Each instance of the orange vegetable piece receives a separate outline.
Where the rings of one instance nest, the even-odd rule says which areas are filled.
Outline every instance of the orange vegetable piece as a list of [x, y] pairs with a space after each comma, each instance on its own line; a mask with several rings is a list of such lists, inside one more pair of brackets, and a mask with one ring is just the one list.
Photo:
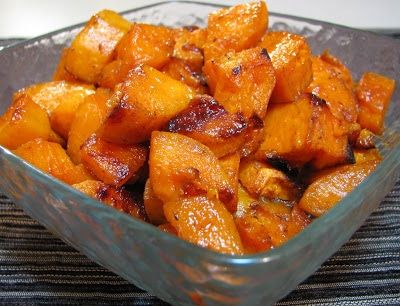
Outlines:
[[286, 231], [288, 239], [292, 238], [306, 228], [311, 222], [312, 221], [308, 215], [300, 208], [298, 204], [295, 204], [292, 209], [288, 220], [287, 227]]
[[229, 211], [233, 212], [236, 210], [235, 189], [221, 165], [219, 161], [209, 148], [197, 141], [186, 136], [174, 133], [154, 131], [152, 134], [150, 145], [149, 167], [150, 171], [150, 179], [155, 195], [165, 203], [176, 200], [183, 197], [202, 195], [206, 194], [211, 198], [217, 198], [226, 205]]
[[242, 51], [238, 53], [229, 53], [213, 61], [206, 62], [203, 69], [214, 97], [227, 111], [234, 113], [241, 112], [247, 119], [255, 115], [261, 118], [265, 117], [269, 100], [273, 89], [275, 85], [275, 75], [273, 66], [266, 50], [261, 48], [255, 48]]
[[204, 52], [205, 62], [216, 59], [230, 51], [239, 51], [253, 47], [256, 45], [264, 34], [268, 26], [268, 13], [266, 5], [264, 1], [258, 1], [221, 9], [209, 14], [207, 28], [207, 38], [204, 47]]
[[344, 81], [345, 85], [351, 90], [355, 89], [354, 88], [354, 84], [352, 76], [350, 70], [344, 65], [340, 59], [334, 56], [327, 50], [326, 50], [318, 57], [326, 63], [329, 64], [330, 68], [333, 68], [337, 76]]
[[113, 59], [115, 48], [117, 44], [124, 35], [131, 28], [131, 23], [113, 11], [107, 10], [103, 10], [92, 17], [79, 34], [75, 38], [72, 42], [70, 47], [66, 52], [65, 59], [65, 69], [78, 79], [88, 83], [94, 84], [104, 66]]
[[343, 125], [350, 123], [348, 127], [350, 134], [352, 126], [351, 123], [355, 123], [357, 122], [358, 110], [357, 101], [354, 93], [343, 79], [341, 73], [338, 73], [337, 69], [319, 57], [312, 57], [312, 61], [313, 79], [306, 92], [310, 92], [325, 100], [330, 110], [335, 117], [343, 122]]
[[162, 129], [169, 120], [188, 106], [195, 93], [189, 87], [182, 83], [149, 66], [144, 65], [133, 69], [124, 83], [116, 91], [111, 99], [117, 103], [99, 131], [99, 136], [105, 140], [113, 143], [128, 144], [139, 143], [148, 140], [152, 131]]
[[210, 148], [217, 157], [221, 157], [234, 152], [243, 146], [247, 139], [248, 121], [240, 114], [236, 114], [228, 113], [212, 96], [203, 95], [195, 97], [187, 108], [178, 114], [167, 123], [166, 130], [172, 132], [176, 132], [190, 137], [199, 141]]
[[164, 208], [165, 217], [176, 230], [179, 237], [194, 244], [211, 249], [218, 252], [229, 254], [235, 254], [239, 255], [243, 253], [243, 247], [232, 216], [221, 202], [216, 199], [209, 199], [204, 196], [199, 196], [195, 197], [191, 197], [165, 203]]
[[47, 113], [28, 96], [24, 95], [18, 95], [14, 100], [10, 107], [7, 110], [0, 118], [0, 145], [7, 147], [9, 149], [14, 149], [27, 142], [36, 138], [48, 139], [51, 133], [52, 133], [49, 120]]
[[136, 218], [146, 221], [146, 216], [143, 208], [143, 204], [137, 196], [131, 192], [128, 191], [122, 187], [118, 188], [104, 183], [99, 181], [93, 180], [87, 180], [75, 185], [71, 186], [77, 189], [91, 197], [104, 203], [120, 211], [128, 214]]
[[347, 129], [341, 125], [341, 121], [332, 115], [324, 101], [313, 95], [306, 94], [302, 96], [296, 101], [292, 103], [286, 103], [272, 104], [269, 108], [264, 121], [265, 137], [256, 154], [258, 160], [263, 161], [270, 159], [281, 159], [287, 161], [292, 166], [301, 166], [309, 162], [316, 168], [320, 168], [353, 161], [353, 156], [351, 148], [348, 143], [347, 134]]
[[182, 30], [178, 31], [176, 35], [174, 48], [173, 52], [173, 56], [178, 59], [182, 60], [189, 65], [191, 69], [197, 72], [200, 72], [204, 63], [203, 50], [204, 45], [206, 41], [207, 35], [207, 29], [189, 28], [183, 28]]
[[120, 187], [133, 177], [146, 162], [148, 150], [145, 146], [139, 144], [131, 145], [125, 145], [109, 143], [93, 135], [84, 143], [81, 149], [81, 162], [89, 171], [106, 184]]
[[80, 154], [80, 149], [83, 144], [92, 134], [96, 132], [112, 110], [113, 102], [110, 98], [112, 94], [112, 92], [106, 89], [98, 88], [94, 94], [87, 96], [81, 104], [79, 104], [71, 124], [68, 137], [67, 150], [68, 153], [74, 163], [79, 163], [81, 159]]
[[14, 152], [14, 153], [41, 170], [70, 185], [82, 182], [83, 181], [92, 179], [92, 177], [82, 165], [74, 165], [64, 149], [59, 144], [40, 139], [36, 139], [19, 146]]
[[315, 180], [307, 187], [299, 203], [300, 208], [314, 216], [321, 216], [334, 206], [349, 193], [355, 188], [370, 174], [371, 174], [379, 163], [379, 160], [371, 160], [355, 164], [353, 165], [346, 165], [326, 170], [326, 172], [319, 173]]
[[363, 74], [357, 87], [356, 92], [360, 110], [358, 120], [362, 128], [366, 128], [374, 133], [379, 135], [383, 133], [384, 118], [389, 104], [395, 88], [395, 81], [391, 79], [376, 73], [368, 72]]
[[164, 202], [159, 199], [154, 193], [153, 188], [152, 188], [150, 179], [148, 179], [145, 184], [145, 187], [143, 195], [144, 200], [144, 204], [145, 210], [149, 220], [152, 224], [159, 225], [163, 224], [167, 221], [164, 214], [163, 208]]
[[72, 74], [66, 70], [65, 65], [66, 60], [68, 52], [68, 48], [64, 48], [61, 53], [59, 62], [53, 75], [53, 81], [65, 81], [73, 83], [80, 83], [80, 81]]
[[312, 80], [312, 72], [311, 51], [305, 38], [301, 36], [287, 32], [269, 32], [263, 36], [262, 40], [258, 45], [259, 47], [266, 48], [271, 59], [275, 71], [276, 83], [271, 96], [271, 103], [288, 102], [293, 102], [299, 95], [303, 93]]

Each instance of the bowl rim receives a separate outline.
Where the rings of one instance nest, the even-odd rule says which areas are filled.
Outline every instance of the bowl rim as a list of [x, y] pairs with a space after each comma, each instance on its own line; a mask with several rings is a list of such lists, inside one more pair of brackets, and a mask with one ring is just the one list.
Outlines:
[[[160, 238], [184, 251], [199, 257], [205, 257], [216, 263], [230, 265], [262, 264], [275, 261], [283, 257], [288, 257], [296, 253], [310, 240], [317, 239], [327, 226], [334, 226], [341, 218], [345, 217], [348, 210], [362, 207], [354, 200], [361, 197], [360, 191], [368, 187], [372, 188], [387, 175], [396, 172], [398, 177], [400, 170], [400, 143], [388, 153], [372, 174], [368, 176], [365, 180], [344, 198], [340, 201], [327, 213], [316, 219], [297, 235], [289, 240], [281, 246], [270, 250], [252, 254], [238, 255], [223, 254], [188, 242], [182, 239], [159, 230], [156, 226], [134, 218], [88, 196], [69, 185], [36, 168], [15, 154], [10, 150], [0, 145], [0, 153], [13, 163], [18, 163], [23, 165], [38, 178], [43, 181], [49, 182], [85, 204], [99, 208], [122, 221], [121, 225], [128, 226], [134, 224], [141, 229], [143, 234], [160, 236]], [[7, 46], [0, 50], [0, 54], [8, 50], [32, 44], [66, 32], [77, 31], [87, 23], [82, 22]], [[322, 21], [278, 13], [269, 12], [269, 16], [280, 17], [288, 19], [345, 29], [379, 37], [383, 37], [393, 42], [397, 39], [365, 30], [355, 29], [350, 27]], [[194, 1], [187, 1], [171, 0], [151, 4], [120, 12], [124, 16], [141, 10], [164, 5], [184, 3], [219, 8], [228, 7], [229, 5], [213, 3], [206, 3]], [[400, 48], [400, 40], [398, 42]]]

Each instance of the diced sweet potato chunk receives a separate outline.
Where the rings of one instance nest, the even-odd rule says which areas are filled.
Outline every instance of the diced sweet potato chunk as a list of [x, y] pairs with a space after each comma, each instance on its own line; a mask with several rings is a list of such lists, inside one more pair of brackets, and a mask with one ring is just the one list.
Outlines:
[[257, 202], [259, 203], [252, 202], [251, 206], [241, 215], [235, 218], [235, 222], [245, 248], [246, 252], [252, 253], [256, 252], [265, 251], [281, 245], [304, 229], [311, 221], [307, 214], [299, 208], [297, 204], [290, 208], [281, 203], [268, 202], [266, 203]]
[[352, 76], [350, 70], [344, 65], [340, 59], [336, 57], [331, 54], [326, 50], [318, 57], [322, 60], [330, 65], [330, 67], [334, 69], [337, 76], [344, 81], [345, 85], [351, 90], [355, 89], [354, 88], [354, 84]]
[[195, 71], [201, 71], [204, 62], [203, 53], [203, 47], [205, 43], [207, 36], [207, 29], [190, 29], [184, 28], [176, 34], [176, 41], [174, 46], [173, 55], [176, 58], [184, 61]]
[[[334, 116], [343, 122], [343, 124], [350, 123], [355, 123], [357, 120], [358, 111], [357, 102], [354, 92], [350, 89], [342, 78], [341, 74], [337, 72], [337, 69], [330, 64], [318, 57], [312, 57], [312, 61], [313, 79], [306, 92], [310, 92], [325, 100], [330, 110]], [[351, 129], [351, 125], [347, 128]]]
[[159, 225], [163, 224], [167, 221], [164, 214], [163, 208], [164, 202], [159, 199], [154, 193], [154, 192], [152, 188], [150, 179], [149, 178], [146, 182], [144, 191], [143, 196], [144, 200], [144, 204], [145, 210], [149, 220], [152, 224]]
[[186, 85], [164, 74], [149, 66], [139, 66], [131, 71], [127, 79], [115, 93], [113, 98], [118, 102], [99, 131], [99, 136], [105, 140], [116, 143], [125, 144], [139, 143], [149, 139], [152, 131], [162, 129], [169, 120], [188, 106], [195, 93]]
[[361, 78], [356, 91], [360, 112], [358, 117], [358, 121], [362, 128], [366, 128], [379, 135], [383, 132], [384, 117], [394, 91], [395, 85], [395, 81], [391, 79], [376, 73], [366, 72]]
[[230, 154], [223, 157], [219, 159], [220, 164], [227, 176], [234, 191], [234, 200], [235, 204], [238, 200], [239, 174], [240, 159], [241, 157], [238, 151], [234, 153]]
[[65, 60], [65, 69], [80, 80], [94, 84], [102, 69], [106, 64], [112, 60], [115, 48], [117, 44], [124, 35], [131, 28], [131, 23], [113, 11], [103, 10], [91, 18], [80, 33], [76, 36], [67, 52]]
[[58, 143], [54, 143], [39, 139], [35, 139], [24, 144], [17, 148], [14, 153], [41, 170], [71, 185], [87, 180], [92, 179], [91, 175], [88, 173], [82, 165], [74, 165], [65, 151]]
[[16, 97], [11, 105], [7, 110], [0, 118], [0, 145], [7, 147], [9, 149], [16, 149], [18, 146], [36, 138], [48, 139], [51, 132], [50, 122], [47, 113], [28, 96], [24, 95], [20, 95]]
[[381, 161], [382, 158], [379, 152], [376, 148], [371, 148], [373, 149], [355, 149], [354, 151], [354, 155], [356, 163], [362, 163], [364, 162], [373, 160], [374, 161]]
[[246, 134], [248, 126], [247, 121], [241, 114], [235, 114], [229, 113], [214, 99], [210, 96], [204, 95], [195, 97], [187, 108], [169, 121], [166, 126], [166, 130], [172, 132], [177, 132], [195, 139], [209, 147], [217, 157], [220, 157], [235, 152], [243, 145], [246, 140]]
[[204, 247], [223, 253], [239, 255], [243, 253], [242, 244], [232, 216], [221, 202], [216, 199], [209, 199], [205, 196], [199, 196], [195, 197], [191, 197], [169, 202], [164, 205], [164, 211], [166, 218], [176, 230], [179, 237], [185, 240], [198, 245]]
[[325, 213], [355, 188], [370, 174], [371, 174], [379, 163], [379, 160], [371, 160], [363, 162], [357, 163], [353, 165], [345, 165], [330, 169], [328, 169], [317, 175], [316, 179], [311, 183], [305, 191], [299, 203], [300, 208], [312, 215], [318, 217]]
[[288, 102], [293, 102], [299, 95], [303, 93], [312, 80], [312, 72], [311, 51], [304, 37], [287, 32], [268, 32], [262, 39], [258, 46], [266, 49], [271, 59], [275, 71], [276, 83], [271, 96], [271, 103]]
[[254, 47], [259, 41], [264, 34], [268, 26], [268, 13], [266, 5], [264, 1], [258, 1], [250, 3], [239, 5], [229, 8], [224, 8], [210, 14], [208, 18], [207, 33], [207, 39], [204, 48], [205, 61], [216, 59], [230, 51], [240, 51], [249, 48]]
[[76, 84], [71, 83], [64, 81], [54, 81], [48, 82], [35, 84], [27, 87], [20, 90], [14, 94], [14, 99], [17, 99], [20, 95], [24, 95], [28, 96], [37, 104], [41, 107], [48, 112], [50, 117], [54, 111], [59, 105], [64, 104], [72, 104], [75, 102], [69, 102], [77, 100], [81, 101], [85, 97], [89, 95], [94, 93], [94, 87], [90, 85]]
[[122, 60], [128, 64], [132, 68], [137, 65], [142, 64], [146, 64], [157, 69], [161, 68], [169, 59], [172, 54], [174, 46], [174, 30], [163, 26], [158, 26], [147, 24], [134, 23], [128, 32], [121, 40], [116, 48], [117, 58]]
[[249, 159], [245, 159], [240, 163], [239, 178], [241, 183], [251, 195], [257, 198], [262, 197], [266, 199], [292, 201], [296, 200], [299, 194], [299, 190], [291, 180], [281, 171], [274, 168], [269, 164], [255, 160]]
[[144, 145], [137, 144], [131, 145], [114, 144], [105, 141], [93, 135], [84, 143], [81, 149], [81, 162], [88, 170], [104, 183], [118, 187], [122, 186], [124, 184], [134, 176], [144, 164], [147, 158], [148, 150]]
[[74, 83], [78, 83], [80, 82], [77, 77], [76, 77], [71, 73], [66, 70], [65, 65], [66, 60], [68, 52], [68, 48], [64, 48], [61, 53], [59, 62], [53, 75], [53, 81], [65, 81]]
[[228, 210], [232, 212], [236, 211], [235, 190], [221, 165], [219, 161], [209, 148], [197, 141], [186, 136], [174, 133], [154, 131], [151, 138], [149, 163], [150, 171], [150, 179], [155, 195], [165, 203], [183, 197], [206, 194], [210, 197], [216, 197], [227, 206]]
[[364, 129], [366, 128], [360, 130], [356, 138], [353, 143], [353, 145], [355, 148], [362, 149], [369, 149], [375, 147], [374, 141], [375, 135], [375, 134], [368, 129]]
[[174, 79], [182, 82], [194, 89], [198, 94], [204, 94], [208, 92], [208, 86], [204, 76], [201, 72], [201, 68], [198, 72], [192, 69], [190, 65], [186, 61], [176, 58], [172, 58], [162, 69], [161, 71], [172, 77]]
[[292, 103], [280, 104], [274, 104], [270, 106], [267, 115], [264, 120], [265, 138], [256, 154], [257, 158], [262, 161], [276, 158], [285, 160], [293, 166], [301, 166], [308, 162], [317, 168], [322, 168], [333, 165], [353, 161], [353, 154], [348, 142], [346, 128], [342, 126], [340, 121], [331, 114], [324, 101], [314, 95], [307, 94], [302, 96], [296, 101]]
[[83, 144], [91, 135], [97, 131], [112, 109], [113, 101], [109, 100], [112, 93], [106, 89], [98, 88], [94, 95], [87, 96], [77, 109], [73, 120], [71, 124], [69, 134], [68, 136], [67, 151], [74, 163], [79, 163], [81, 158], [80, 155], [80, 149]]
[[146, 216], [144, 211], [143, 204], [134, 194], [124, 189], [123, 187], [117, 188], [99, 181], [93, 180], [87, 180], [78, 184], [74, 184], [73, 187], [89, 196], [102, 202], [120, 211], [128, 214], [136, 218], [146, 221]]
[[256, 115], [261, 118], [265, 116], [270, 96], [275, 84], [275, 74], [269, 57], [265, 49], [259, 48], [255, 48], [242, 51], [238, 53], [229, 53], [220, 58], [206, 63], [203, 69], [208, 81], [209, 86], [214, 98], [230, 112], [235, 113], [241, 112], [247, 118]]

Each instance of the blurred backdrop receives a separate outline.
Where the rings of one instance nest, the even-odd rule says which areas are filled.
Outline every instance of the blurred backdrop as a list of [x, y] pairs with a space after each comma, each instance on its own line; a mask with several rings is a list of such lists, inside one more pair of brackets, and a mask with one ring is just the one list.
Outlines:
[[[32, 37], [88, 20], [91, 15], [104, 8], [120, 11], [128, 10], [137, 7], [163, 1], [160, 0], [50, 0], [0, 0], [0, 38], [25, 38]], [[358, 28], [390, 32], [400, 32], [400, 0], [341, 0], [329, 1], [307, 0], [266, 0], [270, 11], [322, 20]], [[197, 0], [197, 2], [209, 2], [230, 5], [247, 1], [231, 0], [226, 1], [216, 0], [211, 1]]]

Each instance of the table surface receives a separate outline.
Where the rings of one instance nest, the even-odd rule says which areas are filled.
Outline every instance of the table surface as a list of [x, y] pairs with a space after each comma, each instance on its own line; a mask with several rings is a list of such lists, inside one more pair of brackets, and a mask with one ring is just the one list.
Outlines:
[[[63, 304], [100, 305], [169, 305], [154, 296], [145, 292], [104, 268], [98, 265], [53, 235], [37, 222], [29, 217], [0, 191], [0, 304], [5, 305]], [[364, 224], [342, 248], [321, 266], [319, 270], [300, 285], [276, 305], [400, 305], [400, 179], [397, 184], [380, 205]], [[0, 40], [0, 46], [15, 42], [13, 40]]]

